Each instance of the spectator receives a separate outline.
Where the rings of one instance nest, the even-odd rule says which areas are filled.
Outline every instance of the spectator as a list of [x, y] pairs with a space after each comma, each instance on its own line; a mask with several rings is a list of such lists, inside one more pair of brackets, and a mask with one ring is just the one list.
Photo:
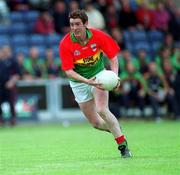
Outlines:
[[36, 33], [43, 34], [53, 34], [55, 32], [54, 23], [53, 19], [49, 12], [47, 10], [43, 10], [45, 11], [42, 11], [40, 16], [38, 18], [35, 24], [35, 26], [34, 30]]
[[180, 93], [179, 89], [180, 85], [180, 52], [179, 52], [175, 55], [177, 56], [173, 58], [173, 66], [175, 69], [177, 73], [176, 74], [175, 83], [175, 87], [176, 95], [179, 106], [180, 106]]
[[129, 3], [129, 0], [121, 0], [122, 7], [120, 11], [119, 18], [120, 16], [119, 20], [119, 24], [120, 28], [124, 29], [133, 28], [135, 27], [137, 23], [137, 19], [135, 13], [132, 9]]
[[154, 20], [155, 18], [154, 24], [156, 29], [158, 29], [164, 32], [168, 31], [168, 23], [170, 19], [170, 18], [169, 14], [165, 8], [163, 3], [161, 2], [160, 1], [157, 5], [156, 9], [154, 13], [155, 13]]
[[104, 17], [105, 19], [106, 10], [107, 12], [107, 7], [112, 5], [113, 4], [108, 4], [107, 0], [96, 0], [95, 3], [95, 8], [97, 8], [101, 13]]
[[7, 101], [9, 103], [10, 107], [11, 116], [10, 119], [10, 123], [11, 125], [15, 125], [16, 123], [16, 117], [15, 104], [17, 92], [16, 89], [16, 85], [17, 81], [20, 77], [20, 74], [18, 65], [15, 59], [13, 58], [12, 57], [11, 50], [9, 46], [2, 46], [4, 47], [0, 49], [0, 125], [2, 125], [4, 124], [4, 120], [2, 114], [2, 110], [1, 106], [3, 102]]
[[152, 29], [154, 26], [154, 15], [153, 11], [149, 8], [149, 5], [147, 1], [146, 1], [144, 2], [143, 2], [137, 10], [136, 12], [136, 16], [139, 24], [143, 25], [145, 29]]
[[6, 2], [3, 0], [1, 0], [0, 3], [0, 23], [8, 24], [9, 22], [9, 9]]
[[180, 31], [179, 33], [180, 29], [180, 21], [179, 23], [180, 19], [179, 21], [180, 17], [180, 8], [178, 7], [176, 7], [174, 11], [174, 14], [173, 12], [169, 21], [169, 32], [172, 33], [173, 39], [176, 41], [180, 41]]
[[79, 2], [75, 0], [71, 0], [69, 3], [69, 11], [73, 11], [79, 9], [80, 7], [79, 3], [77, 3]]
[[24, 62], [24, 66], [27, 71], [33, 78], [34, 79], [41, 78], [45, 77], [45, 69], [44, 62], [39, 56], [39, 52], [37, 48], [36, 47], [32, 47], [31, 49], [30, 47], [29, 55], [31, 55], [27, 58], [25, 58]]
[[145, 78], [147, 83], [147, 95], [148, 101], [153, 110], [153, 112], [155, 119], [157, 122], [161, 121], [160, 104], [166, 103], [167, 101], [165, 100], [168, 100], [171, 104], [173, 99], [171, 95], [169, 97], [168, 90], [168, 85], [166, 80], [163, 74], [160, 74], [157, 69], [156, 63], [155, 62], [151, 62], [149, 65], [149, 72], [146, 76]]
[[[57, 59], [56, 61], [53, 56], [53, 52], [52, 49], [47, 49], [46, 51], [45, 64], [48, 78], [52, 79], [53, 78], [57, 78], [59, 76], [60, 72], [60, 65], [58, 61], [57, 63]], [[59, 59], [58, 60], [59, 62]]]
[[137, 59], [136, 57], [138, 64], [138, 69], [140, 73], [144, 76], [148, 73], [149, 70], [148, 65], [150, 61], [150, 60], [147, 56], [147, 54], [145, 50], [141, 49], [139, 51], [138, 49]]
[[123, 36], [119, 28], [112, 28], [110, 32], [111, 34], [111, 35], [118, 44], [120, 47], [122, 51], [126, 49], [125, 42], [123, 38]]
[[172, 103], [168, 103], [169, 111], [173, 112], [174, 116], [173, 115], [174, 119], [180, 119], [180, 111], [178, 105], [177, 97], [178, 93], [176, 87], [175, 89], [176, 85], [175, 83], [176, 77], [175, 70], [173, 68], [170, 62], [168, 61], [170, 60], [165, 60], [163, 63], [162, 67], [164, 76], [165, 76], [166, 80], [168, 84], [168, 93], [167, 97], [172, 98], [173, 98], [173, 100], [169, 100], [166, 102], [170, 102]]
[[111, 30], [113, 28], [117, 28], [118, 26], [119, 17], [118, 19], [118, 13], [114, 5], [109, 5], [107, 8], [107, 12], [104, 14], [106, 14], [105, 17], [108, 30]]
[[23, 53], [19, 53], [16, 55], [16, 59], [18, 63], [19, 67], [20, 74], [22, 79], [25, 80], [32, 80], [33, 78], [31, 74], [30, 76], [30, 74], [26, 69], [24, 65], [24, 58], [25, 60], [24, 55]]
[[176, 57], [176, 55], [174, 55], [171, 53], [171, 49], [167, 47], [166, 47], [162, 48], [162, 50], [160, 51], [160, 55], [155, 58], [155, 61], [158, 67], [158, 70], [161, 74], [162, 72], [162, 66], [164, 61], [167, 60], [172, 66], [173, 64], [174, 57]]
[[85, 7], [86, 13], [88, 17], [88, 26], [93, 28], [104, 29], [105, 27], [105, 21], [103, 16], [100, 12], [99, 10], [95, 9], [92, 3], [90, 2], [86, 4]]
[[126, 67], [129, 62], [131, 62], [135, 67], [137, 70], [139, 67], [139, 65], [137, 59], [134, 57], [132, 55], [129, 50], [127, 50], [127, 49], [123, 51], [121, 56], [119, 60], [119, 63], [120, 73], [126, 71], [126, 68], [128, 67]]
[[46, 9], [50, 6], [50, 0], [28, 0], [29, 2], [29, 3], [33, 9], [47, 8]]
[[53, 10], [53, 16], [55, 27], [55, 31], [60, 34], [67, 34], [65, 33], [69, 32], [68, 11], [66, 5], [64, 1], [59, 0], [55, 2]]
[[126, 67], [127, 69], [127, 71], [122, 72], [120, 75], [121, 83], [122, 85], [120, 91], [121, 95], [120, 96], [120, 102], [121, 100], [124, 107], [125, 105], [126, 112], [131, 105], [133, 101], [134, 105], [134, 106], [138, 107], [141, 111], [142, 114], [143, 112], [144, 104], [144, 100], [146, 89], [146, 85], [144, 77], [139, 73], [131, 62], [128, 62]]
[[167, 47], [171, 49], [171, 51], [172, 53], [175, 47], [175, 45], [173, 37], [171, 33], [167, 33], [164, 37], [163, 43], [163, 47]]
[[10, 8], [11, 11], [28, 11], [30, 8], [29, 0], [7, 0], [7, 3]]

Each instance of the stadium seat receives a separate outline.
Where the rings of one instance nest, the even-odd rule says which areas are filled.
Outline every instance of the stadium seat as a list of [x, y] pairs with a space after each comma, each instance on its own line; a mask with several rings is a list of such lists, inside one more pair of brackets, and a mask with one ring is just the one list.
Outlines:
[[29, 34], [33, 34], [34, 33], [34, 29], [35, 21], [33, 22], [28, 22], [27, 27], [28, 25], [28, 32]]
[[151, 50], [150, 46], [148, 42], [137, 42], [136, 44], [135, 42], [135, 47], [136, 53], [136, 55], [138, 51], [142, 49], [143, 50], [145, 50], [148, 55], [151, 51]]
[[29, 38], [29, 43], [31, 46], [35, 46], [33, 45], [38, 46], [42, 46], [46, 45], [46, 40], [44, 35], [36, 34], [32, 34]]
[[26, 56], [30, 55], [29, 54], [29, 47], [27, 46], [18, 46], [13, 48], [13, 53], [15, 54], [22, 53]]
[[53, 46], [52, 48], [55, 60], [57, 58], [59, 58], [59, 49], [58, 44], [57, 46]]
[[24, 13], [20, 12], [14, 12], [10, 13], [10, 16], [9, 16], [11, 23], [15, 23], [24, 22]]
[[130, 5], [133, 10], [136, 10], [138, 7], [138, 5], [136, 1], [134, 0], [130, 0]]
[[62, 38], [62, 36], [57, 34], [53, 34], [55, 35], [48, 35], [46, 38], [46, 42], [48, 47], [50, 47], [54, 45], [59, 45], [59, 43]]
[[15, 23], [11, 24], [11, 29], [10, 33], [13, 35], [18, 34], [27, 34], [28, 33], [27, 26], [25, 23]]
[[12, 25], [3, 25], [5, 24], [2, 25], [1, 23], [0, 28], [0, 35], [9, 35], [10, 33], [10, 26]]
[[14, 35], [11, 40], [11, 43], [12, 47], [17, 46], [28, 46], [28, 42], [29, 44], [28, 39], [27, 35], [16, 34], [18, 35]]
[[143, 30], [136, 30], [132, 32], [131, 31], [132, 38], [134, 42], [142, 41], [145, 42], [147, 41], [147, 36], [145, 31]]
[[11, 44], [10, 43], [10, 40], [9, 36], [5, 35], [0, 35], [0, 46], [7, 45]]
[[163, 39], [163, 33], [157, 30], [152, 30], [148, 32], [148, 37], [151, 42], [157, 41], [161, 42]]
[[24, 16], [25, 20], [29, 23], [30, 22], [35, 22], [39, 15], [39, 12], [37, 11], [29, 11], [25, 13]]
[[40, 46], [34, 45], [38, 50], [39, 52], [39, 57], [44, 59], [46, 51], [46, 47], [44, 46], [42, 46], [38, 45]]
[[156, 57], [155, 56], [158, 52], [162, 44], [163, 43], [156, 41], [158, 42], [152, 42], [150, 43], [151, 47], [151, 53], [152, 57]]
[[135, 55], [136, 51], [134, 46], [132, 42], [127, 42], [126, 45], [127, 49], [131, 52], [132, 55]]
[[132, 40], [130, 32], [127, 30], [123, 32], [123, 35], [125, 42], [130, 42]]

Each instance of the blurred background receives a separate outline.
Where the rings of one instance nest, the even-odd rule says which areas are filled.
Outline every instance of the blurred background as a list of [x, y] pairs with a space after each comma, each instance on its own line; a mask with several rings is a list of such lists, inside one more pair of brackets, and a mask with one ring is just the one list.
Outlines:
[[[83, 115], [80, 111], [75, 101], [67, 80], [60, 67], [61, 63], [59, 57], [59, 43], [64, 35], [69, 32], [69, 28], [68, 15], [70, 11], [81, 8], [85, 9], [89, 18], [89, 26], [100, 29], [108, 33], [114, 38], [121, 48], [121, 52], [118, 57], [120, 70], [119, 74], [122, 84], [118, 93], [110, 92], [110, 108], [117, 118], [129, 118], [152, 119], [158, 121], [165, 119], [173, 120], [180, 119], [180, 92], [178, 88], [180, 87], [180, 2], [177, 0], [110, 0], [67, 0], [63, 1], [59, 0], [0, 0], [0, 61], [7, 60], [14, 60], [13, 65], [17, 67], [16, 73], [20, 77], [17, 83], [16, 92], [12, 93], [15, 98], [15, 107], [17, 118], [17, 122], [25, 121], [46, 122], [63, 122], [65, 125], [72, 121], [84, 121]], [[1, 100], [2, 116], [7, 121], [12, 115], [12, 107], [5, 100]], [[0, 70], [0, 85], [2, 84], [7, 73]], [[109, 69], [108, 59], [105, 59], [106, 68]]]

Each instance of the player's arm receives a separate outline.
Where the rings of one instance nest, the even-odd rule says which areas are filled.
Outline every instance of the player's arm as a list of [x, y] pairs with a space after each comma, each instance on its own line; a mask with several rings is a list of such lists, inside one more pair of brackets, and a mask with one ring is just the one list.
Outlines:
[[65, 73], [68, 78], [72, 78], [83, 83], [85, 83], [96, 87], [100, 89], [104, 89], [102, 87], [102, 84], [101, 84], [96, 81], [96, 77], [95, 77], [88, 79], [75, 72], [73, 69], [68, 69], [70, 70], [66, 70]]
[[[119, 76], [118, 73], [119, 75], [119, 67], [117, 55], [115, 56], [114, 57], [110, 59], [110, 67], [112, 71], [113, 71]], [[116, 91], [118, 91], [121, 83], [120, 82], [120, 78], [119, 78], [119, 82], [115, 88], [113, 89]]]
[[112, 71], [114, 71], [118, 76], [119, 67], [118, 60], [117, 56], [115, 56], [111, 59], [110, 60], [110, 67]]
[[88, 79], [84, 78], [84, 77], [77, 73], [72, 69], [68, 69], [70, 70], [66, 70], [65, 73], [68, 78], [72, 78], [78, 81], [88, 84]]

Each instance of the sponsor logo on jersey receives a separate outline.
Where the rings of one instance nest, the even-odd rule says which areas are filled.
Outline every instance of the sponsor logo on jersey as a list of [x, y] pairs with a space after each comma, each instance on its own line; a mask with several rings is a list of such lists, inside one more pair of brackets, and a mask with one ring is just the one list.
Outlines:
[[80, 55], [80, 51], [79, 50], [75, 50], [74, 52], [74, 56], [76, 56]]
[[98, 60], [100, 59], [101, 51], [98, 51], [95, 55], [89, 56], [85, 58], [80, 59], [75, 61], [75, 65], [86, 66], [92, 66], [97, 63]]
[[98, 44], [94, 43], [90, 45], [91, 49], [95, 52], [97, 49], [97, 45]]

